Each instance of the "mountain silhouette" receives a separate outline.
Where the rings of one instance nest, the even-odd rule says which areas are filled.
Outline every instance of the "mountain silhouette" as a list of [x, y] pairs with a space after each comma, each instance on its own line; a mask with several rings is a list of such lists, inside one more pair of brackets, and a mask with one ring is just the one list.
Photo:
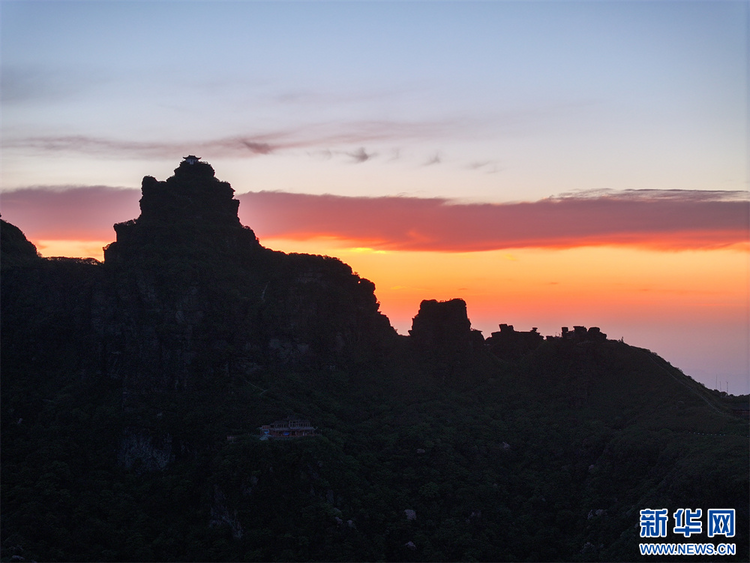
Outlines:
[[[488, 339], [472, 328], [463, 299], [422, 301], [408, 336], [399, 336], [379, 309], [374, 285], [336, 258], [276, 252], [261, 245], [251, 228], [240, 224], [232, 186], [217, 179], [211, 165], [190, 154], [166, 181], [143, 178], [140, 217], [115, 225], [116, 240], [105, 249], [105, 259], [42, 258], [18, 228], [2, 220], [0, 270], [2, 318], [2, 560], [282, 560], [437, 560], [638, 560], [639, 514], [642, 509], [736, 509], [736, 535], [719, 539], [737, 549], [721, 561], [748, 559], [748, 397], [733, 397], [705, 388], [652, 352], [608, 339], [598, 327], [564, 329], [561, 336], [546, 336], [503, 324]], [[670, 529], [666, 542], [717, 541], [677, 535]], [[304, 437], [283, 439], [304, 422]]]
[[233, 198], [234, 191], [229, 184], [218, 180], [211, 165], [191, 155], [183, 160], [173, 176], [161, 183], [149, 175], [142, 180], [141, 214], [137, 219], [114, 225], [118, 240], [105, 248], [105, 262], [113, 262], [121, 260], [137, 260], [138, 255], [146, 253], [160, 253], [173, 256], [183, 253], [185, 258], [189, 257], [206, 259], [217, 256], [226, 257], [241, 254], [246, 255], [260, 249], [260, 245], [252, 230], [241, 225], [237, 214], [239, 202]]

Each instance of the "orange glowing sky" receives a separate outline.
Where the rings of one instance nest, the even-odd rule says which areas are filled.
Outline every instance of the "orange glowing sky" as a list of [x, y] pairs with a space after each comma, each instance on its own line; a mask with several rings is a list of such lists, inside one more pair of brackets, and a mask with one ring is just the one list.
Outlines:
[[568, 324], [598, 323], [606, 320], [621, 319], [628, 322], [666, 318], [674, 320], [695, 317], [727, 323], [747, 306], [747, 254], [742, 246], [713, 250], [663, 252], [633, 248], [604, 246], [563, 249], [509, 249], [493, 251], [456, 253], [415, 251], [385, 251], [344, 245], [349, 241], [310, 240], [304, 242], [274, 239], [265, 241], [273, 247], [290, 251], [330, 254], [339, 257], [361, 275], [375, 281], [377, 294], [384, 310], [403, 333], [408, 327], [422, 299], [433, 298], [443, 300], [461, 296], [468, 302], [475, 328], [496, 331], [498, 322], [511, 322], [515, 319], [547, 324], [547, 330], [560, 330], [558, 325], [549, 326], [555, 319]]
[[[401, 332], [406, 333], [422, 299], [432, 298], [442, 300], [460, 297], [468, 301], [474, 327], [486, 331], [497, 330], [497, 323], [517, 320], [545, 325], [546, 331], [559, 330], [558, 323], [587, 324], [620, 319], [627, 322], [690, 319], [731, 323], [733, 319], [741, 319], [747, 306], [748, 254], [743, 245], [707, 250], [662, 251], [629, 247], [602, 246], [559, 249], [524, 248], [474, 252], [392, 251], [358, 246], [359, 241], [313, 237], [303, 241], [261, 237], [261, 242], [268, 247], [288, 252], [300, 252], [335, 256], [352, 266], [355, 272], [375, 282], [382, 309]], [[42, 255], [103, 258], [102, 247], [112, 241], [82, 240], [33, 240]]]

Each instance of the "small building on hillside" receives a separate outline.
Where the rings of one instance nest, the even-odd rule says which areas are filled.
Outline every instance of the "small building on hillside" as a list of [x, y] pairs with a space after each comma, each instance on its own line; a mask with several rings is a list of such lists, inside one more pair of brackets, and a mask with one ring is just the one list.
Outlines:
[[272, 438], [279, 438], [283, 439], [290, 438], [297, 438], [307, 436], [316, 436], [316, 428], [310, 425], [310, 420], [293, 417], [288, 417], [260, 427], [261, 434], [260, 439], [264, 440]]
[[198, 157], [194, 155], [189, 155], [185, 157], [184, 156], [184, 161], [188, 164], [192, 165], [197, 163], [199, 161], [201, 157]]

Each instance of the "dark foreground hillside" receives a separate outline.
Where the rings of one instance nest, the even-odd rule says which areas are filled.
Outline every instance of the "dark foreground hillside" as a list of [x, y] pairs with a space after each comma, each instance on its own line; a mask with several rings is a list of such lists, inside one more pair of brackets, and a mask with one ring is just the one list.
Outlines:
[[[4, 561], [222, 561], [372, 560], [598, 561], [683, 560], [687, 557], [641, 556], [637, 544], [648, 541], [736, 544], [735, 556], [686, 558], [692, 560], [748, 561], [748, 397], [731, 397], [706, 389], [651, 352], [608, 339], [598, 329], [578, 327], [556, 339], [503, 326], [488, 339], [471, 329], [463, 301], [424, 301], [408, 337], [398, 336], [378, 309], [373, 285], [336, 259], [274, 252], [261, 247], [251, 230], [239, 224], [231, 186], [216, 179], [209, 164], [184, 161], [167, 182], [144, 178], [140, 218], [116, 226], [117, 241], [107, 249], [105, 261], [40, 258], [19, 230], [2, 222], [2, 531], [0, 559]], [[673, 534], [673, 513], [680, 508], [736, 509], [735, 537], [707, 537], [705, 516], [701, 535]], [[313, 437], [261, 439], [260, 427], [289, 418], [316, 428]], [[659, 539], [640, 538], [640, 510], [669, 509], [668, 535]]]

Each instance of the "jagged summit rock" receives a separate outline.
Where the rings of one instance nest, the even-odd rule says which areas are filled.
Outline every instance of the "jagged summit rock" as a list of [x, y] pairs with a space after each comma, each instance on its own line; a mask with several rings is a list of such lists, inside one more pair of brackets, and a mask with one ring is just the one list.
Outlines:
[[448, 301], [426, 300], [421, 301], [419, 312], [413, 319], [412, 328], [409, 332], [415, 343], [420, 348], [444, 352], [447, 348], [457, 346], [467, 351], [471, 351], [471, 326], [468, 318], [466, 302], [461, 299], [453, 299]]
[[199, 161], [191, 155], [185, 158], [174, 171], [174, 175], [162, 183], [150, 176], [144, 177], [142, 184], [141, 215], [140, 220], [144, 222], [161, 222], [165, 221], [176, 224], [186, 220], [197, 224], [206, 223], [235, 227], [239, 225], [238, 211], [239, 201], [233, 199], [234, 191], [229, 183], [217, 180], [213, 167], [207, 163]]
[[384, 354], [396, 334], [388, 319], [380, 311], [373, 284], [355, 274], [349, 266], [335, 258], [278, 252], [261, 246], [253, 231], [240, 223], [237, 213], [239, 204], [229, 183], [218, 180], [211, 165], [191, 153], [180, 163], [173, 176], [162, 182], [148, 175], [142, 181], [141, 213], [137, 219], [114, 225], [118, 240], [105, 248], [104, 278], [93, 316], [93, 341], [100, 340], [106, 352], [96, 368], [121, 379], [131, 398], [156, 390], [194, 389], [228, 377], [247, 374], [266, 366], [337, 366], [371, 362]]
[[159, 181], [150, 176], [144, 177], [142, 182], [141, 215], [136, 219], [114, 225], [118, 240], [105, 248], [105, 262], [115, 262], [135, 256], [142, 256], [157, 249], [170, 254], [201, 255], [220, 254], [228, 252], [245, 252], [261, 247], [251, 228], [241, 226], [238, 216], [239, 201], [233, 198], [234, 191], [230, 184], [216, 179], [213, 167], [194, 155], [188, 155], [176, 169], [173, 176], [164, 181]]
[[432, 363], [432, 373], [441, 378], [456, 381], [470, 379], [470, 374], [485, 355], [484, 340], [480, 331], [472, 329], [467, 313], [466, 302], [462, 299], [453, 299], [448, 301], [422, 300], [418, 314], [413, 319], [412, 328], [409, 332], [413, 346], [425, 361]]
[[516, 331], [512, 325], [504, 324], [499, 324], [500, 331], [491, 333], [491, 336], [487, 339], [486, 343], [490, 351], [499, 358], [509, 361], [515, 361], [538, 348], [544, 340], [544, 337], [538, 332], [536, 326], [529, 331]]

